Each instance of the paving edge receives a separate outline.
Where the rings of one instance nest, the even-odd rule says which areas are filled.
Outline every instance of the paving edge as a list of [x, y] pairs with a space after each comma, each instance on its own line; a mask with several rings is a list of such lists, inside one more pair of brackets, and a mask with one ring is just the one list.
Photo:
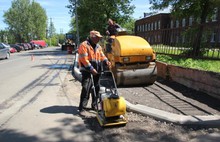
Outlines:
[[126, 106], [129, 111], [131, 111], [143, 114], [144, 115], [152, 117], [156, 119], [163, 120], [165, 121], [174, 123], [184, 125], [197, 125], [211, 127], [220, 127], [220, 116], [218, 115], [204, 115], [206, 116], [198, 115], [181, 115], [172, 113], [157, 109], [142, 105], [138, 104], [136, 105], [129, 103], [131, 102], [126, 101]]

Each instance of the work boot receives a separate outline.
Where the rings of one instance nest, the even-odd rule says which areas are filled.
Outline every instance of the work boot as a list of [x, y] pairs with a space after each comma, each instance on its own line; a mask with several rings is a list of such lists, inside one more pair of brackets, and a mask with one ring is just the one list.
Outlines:
[[93, 104], [92, 103], [91, 108], [92, 110], [96, 111], [97, 110], [97, 106]]
[[92, 106], [91, 109], [95, 111], [97, 110], [97, 107], [96, 106]]
[[82, 109], [81, 112], [79, 109], [79, 115], [83, 117], [88, 117], [89, 116], [89, 112], [85, 111], [87, 110]]

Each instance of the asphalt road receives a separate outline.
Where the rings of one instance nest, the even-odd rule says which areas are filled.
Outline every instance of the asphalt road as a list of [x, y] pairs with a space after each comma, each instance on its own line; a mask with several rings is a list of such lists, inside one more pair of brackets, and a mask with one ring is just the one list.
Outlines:
[[71, 65], [73, 56], [66, 53], [66, 51], [61, 51], [60, 48], [55, 47], [51, 48], [47, 48], [38, 50], [29, 51], [13, 54], [9, 60], [0, 60], [0, 142], [21, 142], [40, 141], [44, 142], [49, 141], [91, 141], [92, 131], [85, 127], [84, 121], [77, 115], [77, 108], [73, 106], [78, 105], [78, 102], [68, 99], [68, 97], [63, 89], [63, 83]]
[[[89, 112], [88, 117], [79, 117], [77, 109], [81, 87], [81, 83], [72, 76], [72, 71], [68, 69], [72, 65], [74, 56], [66, 54], [66, 52], [54, 47], [41, 50], [36, 50], [15, 54], [8, 60], [1, 60], [0, 63], [0, 134], [0, 142], [98, 142], [122, 142], [131, 142], [136, 141], [143, 142], [147, 141], [180, 142], [190, 141], [197, 142], [205, 137], [210, 136], [210, 139], [215, 140], [219, 137], [214, 134], [219, 133], [219, 128], [190, 128], [156, 120], [151, 117], [141, 115], [137, 113], [127, 112], [129, 120], [126, 126], [122, 127], [117, 127], [103, 128], [99, 126], [94, 112]], [[170, 96], [180, 96], [181, 90], [173, 92], [171, 87], [167, 95], [162, 96], [164, 93], [164, 88], [169, 88], [167, 83], [156, 82], [156, 84], [150, 87], [124, 88], [119, 88], [120, 93], [128, 100], [132, 103], [147, 103], [154, 107], [159, 106], [155, 103], [161, 104], [159, 108], [168, 109], [177, 113], [182, 113], [177, 106], [172, 107], [173, 98]], [[153, 90], [157, 90], [157, 93], [153, 93]], [[146, 98], [143, 99], [144, 94]]]

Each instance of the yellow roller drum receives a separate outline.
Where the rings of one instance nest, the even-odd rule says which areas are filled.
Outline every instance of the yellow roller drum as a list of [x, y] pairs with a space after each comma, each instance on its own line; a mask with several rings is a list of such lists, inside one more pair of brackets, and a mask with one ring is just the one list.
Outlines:
[[146, 55], [151, 55], [153, 54], [153, 50], [149, 44], [146, 40], [138, 36], [126, 35], [124, 36], [120, 36], [116, 37], [114, 43], [113, 41], [113, 46], [112, 48], [115, 56], [123, 56]]

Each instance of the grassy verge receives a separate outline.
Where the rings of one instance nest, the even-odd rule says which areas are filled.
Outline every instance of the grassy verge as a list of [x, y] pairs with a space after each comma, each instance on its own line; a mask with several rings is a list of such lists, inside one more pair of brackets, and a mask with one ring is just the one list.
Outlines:
[[168, 64], [171, 64], [184, 67], [190, 68], [203, 70], [208, 71], [219, 72], [220, 74], [220, 61], [206, 60], [199, 59], [185, 58], [173, 57], [166, 55], [161, 55], [157, 54], [157, 60], [160, 61], [164, 62]]
[[[190, 48], [182, 47], [169, 46], [165, 45], [152, 45], [152, 47], [156, 53], [164, 53], [168, 54], [179, 55], [191, 50]], [[206, 48], [208, 49], [204, 49], [203, 56], [206, 57], [215, 58], [219, 58], [220, 54], [219, 48], [218, 50], [212, 49]]]

